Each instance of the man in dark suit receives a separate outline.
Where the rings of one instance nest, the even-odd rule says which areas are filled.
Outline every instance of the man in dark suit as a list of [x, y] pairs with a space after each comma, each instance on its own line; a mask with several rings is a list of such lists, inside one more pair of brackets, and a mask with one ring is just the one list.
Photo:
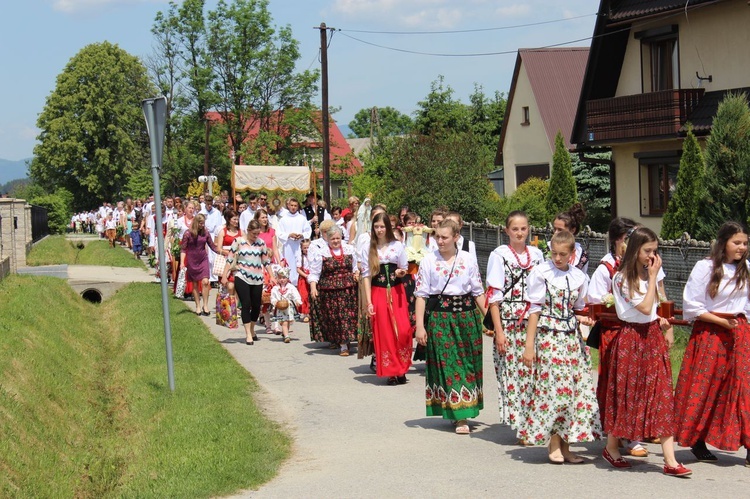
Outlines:
[[331, 216], [325, 208], [325, 205], [320, 206], [314, 193], [311, 192], [307, 194], [304, 210], [305, 215], [310, 224], [312, 231], [311, 239], [316, 239], [320, 237], [319, 224], [324, 220], [331, 219]]

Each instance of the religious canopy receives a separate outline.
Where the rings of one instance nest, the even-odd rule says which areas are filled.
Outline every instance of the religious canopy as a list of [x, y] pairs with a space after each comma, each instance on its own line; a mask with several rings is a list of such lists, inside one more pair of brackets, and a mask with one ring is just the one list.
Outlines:
[[307, 166], [300, 166], [235, 165], [234, 170], [233, 189], [237, 191], [248, 190], [259, 191], [263, 190], [270, 191], [296, 191], [307, 192], [310, 188], [310, 172]]

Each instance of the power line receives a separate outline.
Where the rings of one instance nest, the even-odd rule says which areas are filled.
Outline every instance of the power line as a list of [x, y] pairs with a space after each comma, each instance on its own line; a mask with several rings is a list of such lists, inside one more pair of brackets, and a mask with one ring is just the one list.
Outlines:
[[353, 33], [379, 34], [400, 35], [421, 35], [444, 34], [455, 34], [504, 30], [522, 28], [542, 25], [574, 20], [597, 15], [596, 12], [592, 14], [586, 14], [578, 16], [531, 23], [497, 27], [472, 29], [458, 30], [419, 31], [386, 31], [364, 30], [340, 29], [337, 31], [345, 31]]

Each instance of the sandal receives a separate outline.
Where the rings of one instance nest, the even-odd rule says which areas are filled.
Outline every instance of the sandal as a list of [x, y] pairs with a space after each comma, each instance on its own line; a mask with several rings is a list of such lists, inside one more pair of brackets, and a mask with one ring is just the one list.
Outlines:
[[467, 435], [471, 433], [471, 430], [466, 420], [459, 420], [461, 421], [456, 421], [454, 422], [455, 426], [455, 433], [461, 435]]
[[288, 335], [286, 337], [285, 335], [283, 339], [284, 343], [290, 343], [291, 339]]

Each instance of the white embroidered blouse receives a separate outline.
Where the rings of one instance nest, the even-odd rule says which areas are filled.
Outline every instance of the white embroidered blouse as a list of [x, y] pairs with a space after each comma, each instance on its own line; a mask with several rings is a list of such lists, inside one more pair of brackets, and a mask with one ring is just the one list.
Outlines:
[[[416, 281], [415, 297], [427, 298], [431, 295], [443, 294], [449, 296], [461, 296], [469, 293], [475, 296], [481, 296], [484, 292], [478, 267], [473, 257], [468, 252], [459, 251], [456, 257], [455, 265], [451, 274], [452, 262], [450, 265], [440, 254], [438, 250], [425, 256], [420, 263]], [[447, 282], [446, 291], [442, 291]]]

